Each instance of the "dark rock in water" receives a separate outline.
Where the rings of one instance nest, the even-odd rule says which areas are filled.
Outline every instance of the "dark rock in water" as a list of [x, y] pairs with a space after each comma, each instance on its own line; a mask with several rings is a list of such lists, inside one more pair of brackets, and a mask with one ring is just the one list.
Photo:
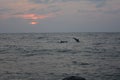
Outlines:
[[63, 79], [64, 80], [87, 80], [85, 78], [77, 76], [70, 76]]

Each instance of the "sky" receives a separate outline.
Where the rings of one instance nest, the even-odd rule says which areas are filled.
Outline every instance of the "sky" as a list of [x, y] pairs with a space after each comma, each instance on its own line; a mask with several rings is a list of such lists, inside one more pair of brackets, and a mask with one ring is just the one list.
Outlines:
[[37, 33], [37, 32], [41, 33], [48, 32], [120, 32], [120, 0], [0, 0], [0, 33], [22, 33], [22, 32], [26, 33], [33, 32]]

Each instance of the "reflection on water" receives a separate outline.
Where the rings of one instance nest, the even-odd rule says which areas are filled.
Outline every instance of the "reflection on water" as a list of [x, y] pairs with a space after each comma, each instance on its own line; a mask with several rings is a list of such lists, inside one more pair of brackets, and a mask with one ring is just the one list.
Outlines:
[[[0, 80], [60, 80], [64, 77], [72, 75], [78, 75], [84, 77], [88, 80], [120, 80], [120, 33], [25, 33], [15, 34], [10, 33], [12, 34], [0, 34]], [[80, 43], [75, 42], [73, 38], [74, 37], [78, 38], [80, 39]], [[68, 43], [60, 43], [58, 42], [62, 40], [68, 41]]]

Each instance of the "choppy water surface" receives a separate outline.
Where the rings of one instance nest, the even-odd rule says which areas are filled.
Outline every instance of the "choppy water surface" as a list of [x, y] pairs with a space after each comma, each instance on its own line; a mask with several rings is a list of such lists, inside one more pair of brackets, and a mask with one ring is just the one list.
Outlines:
[[[0, 34], [0, 80], [60, 80], [66, 76], [75, 75], [81, 76], [87, 79], [88, 80], [120, 80], [120, 33], [25, 33], [15, 34], [10, 33], [12, 34]], [[80, 43], [75, 42], [72, 38], [74, 37], [78, 38], [80, 39]], [[68, 43], [59, 43], [61, 40], [68, 41]]]

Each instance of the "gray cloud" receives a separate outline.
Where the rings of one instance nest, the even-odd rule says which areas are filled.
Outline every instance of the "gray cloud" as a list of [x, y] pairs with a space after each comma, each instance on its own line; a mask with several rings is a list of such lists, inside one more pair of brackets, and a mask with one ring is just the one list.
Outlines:
[[4, 13], [2, 14], [6, 13], [9, 13], [13, 11], [12, 9], [6, 8], [0, 8], [0, 14]]
[[31, 2], [41, 4], [39, 3], [44, 4], [53, 3], [60, 2], [64, 2], [77, 1], [82, 1], [80, 0], [27, 0]]
[[81, 1], [89, 1], [93, 3], [97, 4], [97, 7], [103, 6], [103, 4], [108, 0], [27, 0], [31, 2], [41, 4], [39, 3], [44, 4], [52, 3], [61, 2], [67, 2], [74, 1], [72, 2]]
[[104, 6], [107, 0], [87, 0], [93, 3], [95, 3], [97, 8], [102, 7]]
[[104, 6], [107, 0], [27, 0], [30, 2], [37, 4], [50, 4], [54, 3], [67, 2], [74, 2], [78, 1], [76, 2], [81, 1], [88, 1], [92, 3], [96, 4], [96, 6], [97, 8], [102, 7]]
[[40, 9], [33, 8], [28, 11], [28, 13], [32, 13], [43, 14], [55, 13], [61, 11], [61, 8], [55, 5], [51, 5], [46, 8], [48, 9], [44, 8]]
[[50, 3], [52, 1], [48, 0], [29, 0], [30, 2], [39, 3]]
[[115, 10], [103, 11], [105, 14], [116, 14], [120, 13], [120, 9], [117, 9]]

